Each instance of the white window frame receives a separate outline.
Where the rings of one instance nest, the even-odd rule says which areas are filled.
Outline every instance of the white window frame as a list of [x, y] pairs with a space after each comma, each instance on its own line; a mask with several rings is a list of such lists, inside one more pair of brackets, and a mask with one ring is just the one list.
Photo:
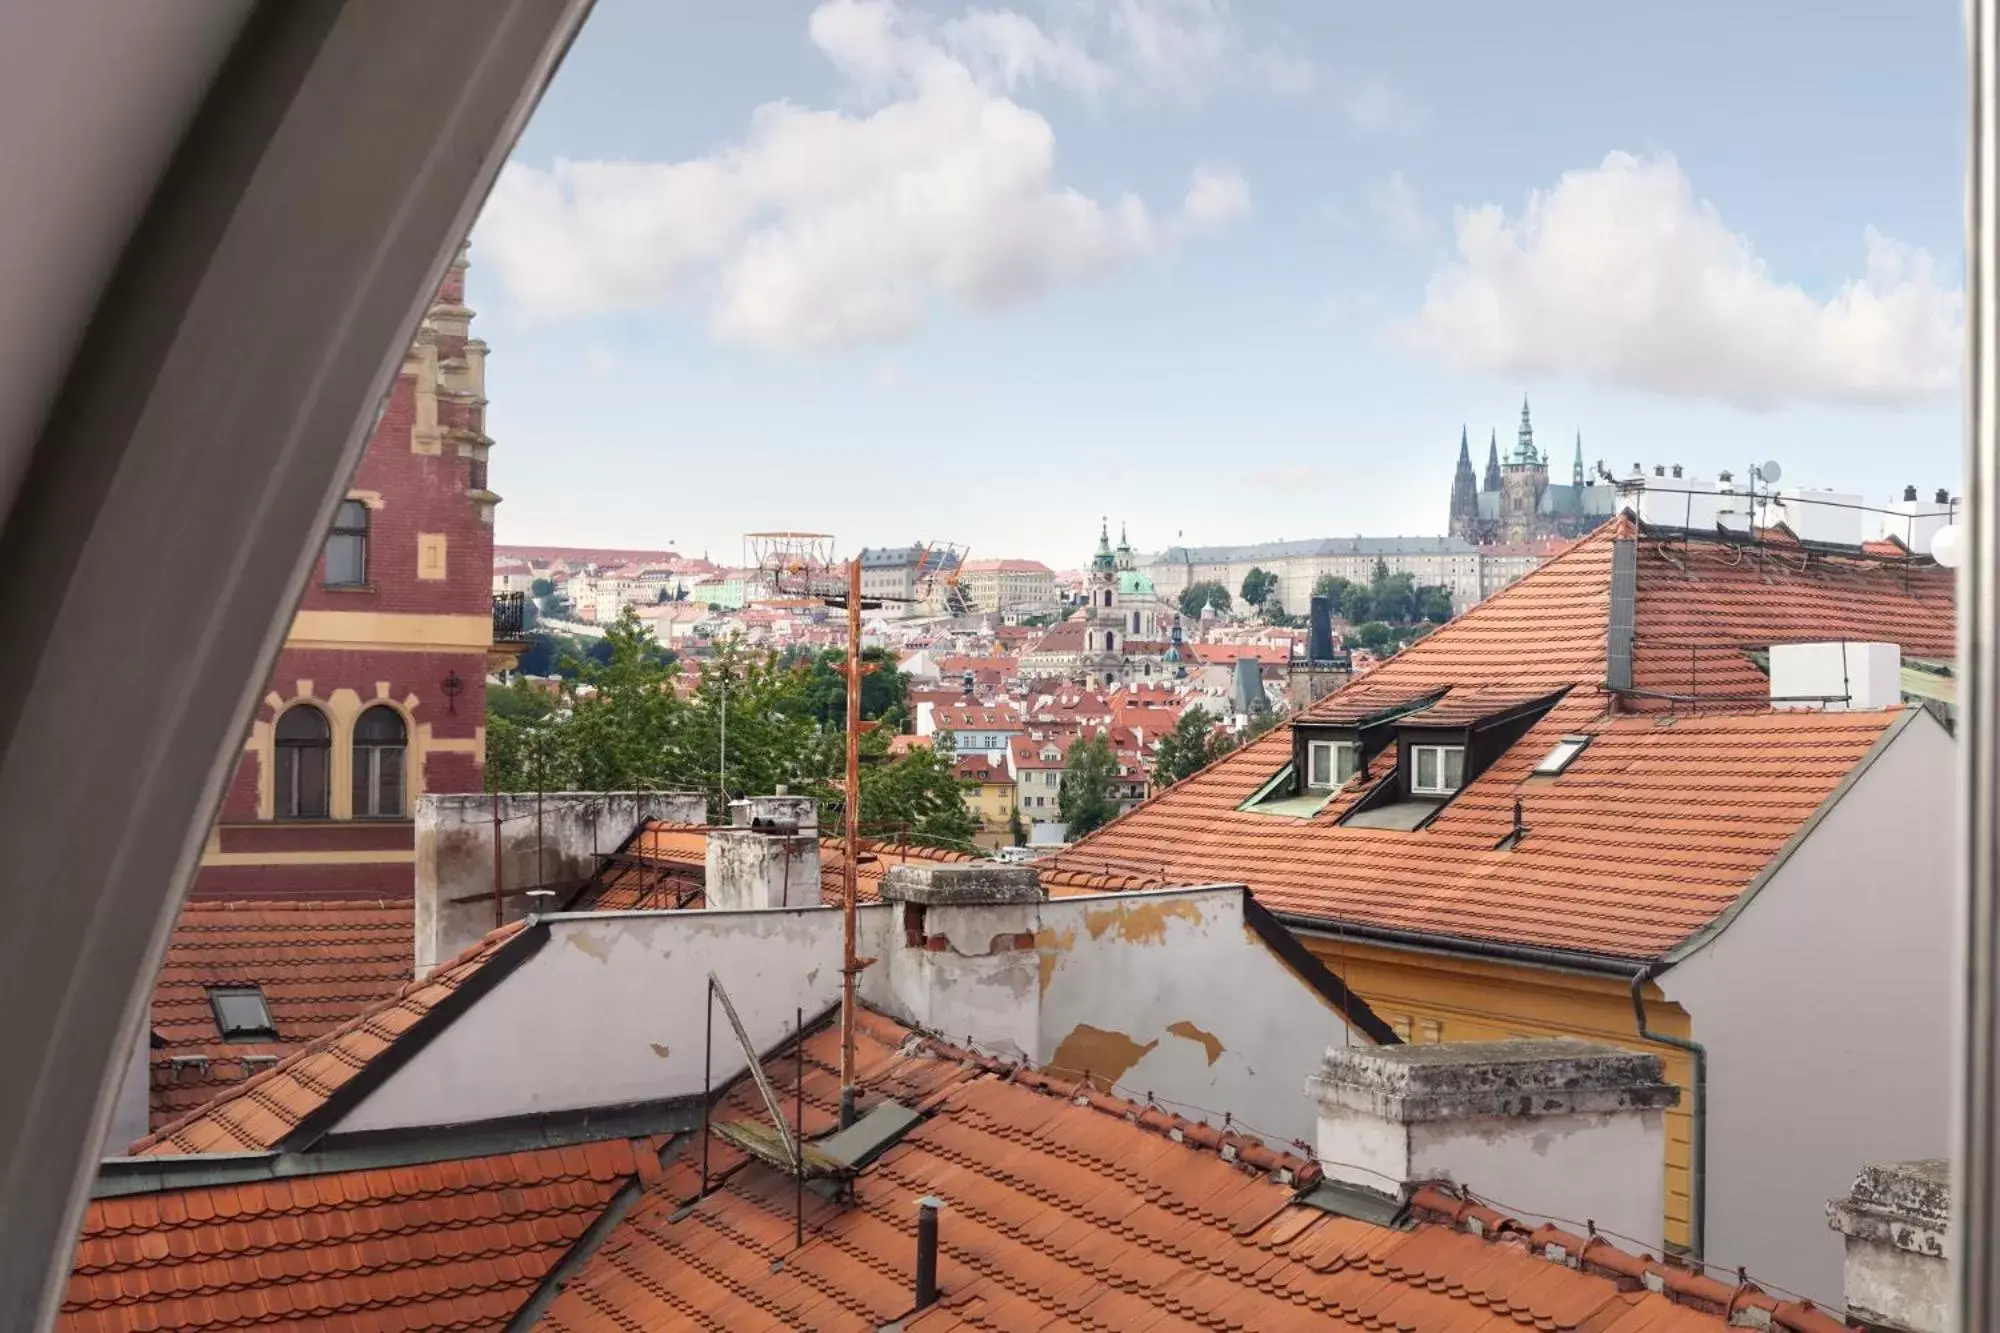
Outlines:
[[[1441, 745], [1411, 745], [1410, 789], [1413, 795], [1442, 796], [1453, 795], [1463, 787], [1465, 746]], [[1457, 784], [1447, 785], [1444, 775], [1447, 755], [1455, 752], [1459, 757], [1460, 774]], [[1424, 785], [1421, 776], [1423, 760], [1427, 754], [1436, 754], [1436, 779], [1431, 785]]]
[[[1307, 745], [1307, 789], [1327, 791], [1337, 790], [1351, 780], [1358, 771], [1358, 747], [1354, 742], [1334, 740], [1308, 740]], [[1326, 769], [1322, 780], [1320, 762], [1322, 752], [1327, 754]], [[1342, 751], [1348, 756], [1347, 773], [1342, 777]]]

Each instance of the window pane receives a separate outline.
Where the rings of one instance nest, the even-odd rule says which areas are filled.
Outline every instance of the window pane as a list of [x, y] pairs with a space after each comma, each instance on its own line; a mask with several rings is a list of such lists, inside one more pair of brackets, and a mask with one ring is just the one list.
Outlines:
[[357, 743], [402, 744], [405, 738], [405, 728], [401, 717], [393, 708], [377, 705], [364, 711], [357, 720], [354, 732]]
[[328, 814], [328, 763], [330, 749], [322, 745], [310, 747], [296, 747], [298, 804], [295, 813], [298, 818], [326, 818]]
[[1308, 747], [1308, 786], [1315, 788], [1324, 788], [1332, 785], [1331, 768], [1333, 745], [1325, 742], [1311, 742]]
[[329, 585], [359, 584], [365, 582], [365, 538], [358, 534], [336, 532], [327, 540], [325, 560], [325, 582]]
[[1434, 790], [1437, 785], [1438, 750], [1434, 747], [1419, 747], [1415, 753], [1415, 788], [1422, 790]]
[[298, 749], [287, 745], [281, 745], [276, 749], [274, 771], [275, 815], [281, 818], [297, 816], [295, 789]]
[[316, 708], [309, 705], [299, 705], [288, 709], [279, 719], [276, 729], [276, 739], [280, 742], [325, 742], [329, 735], [328, 724], [323, 714]]
[[219, 1033], [225, 1040], [272, 1034], [274, 1026], [265, 1001], [260, 991], [251, 988], [211, 990], [210, 996]]
[[1464, 761], [1464, 750], [1460, 748], [1450, 748], [1442, 752], [1444, 763], [1444, 787], [1449, 790], [1457, 790], [1462, 784]]
[[365, 531], [367, 526], [368, 512], [364, 501], [348, 500], [340, 503], [337, 509], [335, 523], [335, 530], [346, 530]]
[[1336, 746], [1335, 780], [1337, 784], [1344, 783], [1354, 777], [1358, 768], [1358, 749], [1355, 745], [1343, 743]]

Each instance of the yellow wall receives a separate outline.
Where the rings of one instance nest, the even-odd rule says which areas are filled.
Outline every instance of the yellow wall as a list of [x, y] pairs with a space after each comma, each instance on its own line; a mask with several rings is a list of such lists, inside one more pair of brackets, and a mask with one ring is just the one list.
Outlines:
[[1005, 827], [1015, 807], [1015, 786], [1011, 783], [981, 783], [968, 788], [965, 797], [968, 808], [988, 832]]
[[[1682, 1102], [1666, 1114], [1666, 1238], [1671, 1245], [1686, 1246], [1689, 1236], [1690, 1093], [1691, 1063], [1687, 1053], [1643, 1041], [1637, 1036], [1628, 981], [1316, 936], [1302, 936], [1303, 942], [1408, 1041], [1480, 1041], [1567, 1036], [1643, 1051], [1663, 1058], [1666, 1077], [1682, 1088]], [[1687, 1014], [1648, 985], [1648, 1024], [1653, 1031], [1684, 1037], [1692, 1035]], [[1535, 1199], [1504, 1201], [1531, 1210]]]

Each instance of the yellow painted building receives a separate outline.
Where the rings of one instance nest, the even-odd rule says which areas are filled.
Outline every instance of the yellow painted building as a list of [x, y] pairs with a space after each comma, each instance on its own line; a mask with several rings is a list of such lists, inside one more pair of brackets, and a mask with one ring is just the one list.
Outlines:
[[961, 756], [957, 761], [956, 772], [963, 786], [967, 808], [979, 822], [982, 834], [988, 837], [1003, 837], [1009, 833], [1011, 821], [1017, 807], [1016, 783], [1005, 764], [981, 755]]
[[[1301, 941], [1405, 1040], [1414, 1043], [1568, 1037], [1628, 1048], [1662, 1058], [1666, 1077], [1682, 1089], [1682, 1103], [1666, 1113], [1666, 1237], [1670, 1246], [1685, 1247], [1689, 1242], [1691, 1145], [1691, 1060], [1685, 1052], [1646, 1041], [1637, 1035], [1628, 979], [1410, 949], [1299, 931]], [[1684, 1038], [1692, 1036], [1688, 1015], [1648, 983], [1647, 1019], [1650, 1030]]]

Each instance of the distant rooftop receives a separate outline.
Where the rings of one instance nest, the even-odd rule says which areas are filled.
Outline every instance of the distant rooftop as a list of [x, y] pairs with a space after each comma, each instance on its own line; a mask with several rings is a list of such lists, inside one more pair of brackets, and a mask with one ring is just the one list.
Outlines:
[[1478, 555], [1482, 548], [1455, 537], [1360, 537], [1328, 538], [1229, 545], [1170, 547], [1148, 559], [1147, 564], [1210, 563], [1293, 557], [1439, 554]]

